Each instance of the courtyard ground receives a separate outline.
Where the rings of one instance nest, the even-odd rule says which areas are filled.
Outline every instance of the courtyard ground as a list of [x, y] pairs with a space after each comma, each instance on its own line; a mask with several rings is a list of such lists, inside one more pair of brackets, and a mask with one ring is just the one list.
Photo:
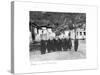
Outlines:
[[[30, 51], [30, 58], [31, 62], [36, 61], [42, 61], [55, 60], [69, 60], [78, 59], [82, 59], [86, 58], [86, 40], [79, 40], [79, 45], [78, 50], [79, 51], [75, 52], [73, 46], [71, 50], [67, 51], [58, 51], [44, 54], [41, 55], [40, 50]], [[72, 43], [73, 45], [73, 41], [72, 39]]]

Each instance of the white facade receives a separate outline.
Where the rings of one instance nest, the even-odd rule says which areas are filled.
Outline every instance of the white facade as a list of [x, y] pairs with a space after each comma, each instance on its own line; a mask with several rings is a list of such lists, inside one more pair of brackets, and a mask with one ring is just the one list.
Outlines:
[[83, 29], [78, 29], [76, 33], [77, 34], [77, 38], [80, 39], [85, 39], [86, 37], [86, 31]]
[[37, 41], [40, 41], [41, 39], [48, 40], [50, 38], [54, 38], [56, 35], [54, 32], [53, 33], [51, 28], [46, 28], [42, 27], [44, 28], [38, 30], [38, 32], [35, 37], [36, 42]]
[[74, 39], [75, 37], [75, 32], [76, 34], [76, 38], [79, 39], [85, 39], [86, 37], [86, 31], [83, 29], [78, 28], [76, 31], [76, 33], [74, 30], [70, 31], [71, 33], [71, 38]]
[[[55, 38], [56, 36], [56, 35], [54, 32], [53, 33], [51, 28], [47, 28], [43, 27], [42, 29], [38, 29], [38, 31], [35, 27], [35, 39], [36, 41], [40, 41], [42, 39], [47, 40], [51, 38]], [[73, 39], [75, 39], [75, 30], [66, 30], [66, 31], [57, 37], [62, 38], [69, 38], [69, 35], [68, 35], [70, 32], [70, 37]], [[76, 38], [79, 39], [85, 39], [86, 37], [86, 33], [84, 29], [82, 29], [78, 28], [77, 30], [76, 28]]]

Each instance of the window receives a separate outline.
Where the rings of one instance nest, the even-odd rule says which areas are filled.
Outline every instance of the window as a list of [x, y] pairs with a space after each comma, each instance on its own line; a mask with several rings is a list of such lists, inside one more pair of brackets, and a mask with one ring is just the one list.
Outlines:
[[80, 32], [80, 35], [82, 35], [82, 32]]
[[86, 32], [84, 32], [84, 35], [86, 35]]

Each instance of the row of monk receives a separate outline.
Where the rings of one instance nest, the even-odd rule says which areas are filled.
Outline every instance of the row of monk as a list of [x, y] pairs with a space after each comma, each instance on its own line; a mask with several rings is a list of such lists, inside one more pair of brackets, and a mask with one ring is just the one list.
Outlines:
[[[61, 51], [65, 51], [73, 49], [72, 48], [72, 42], [71, 38], [61, 38], [63, 39], [58, 38], [55, 38], [47, 40], [42, 40], [40, 41], [41, 47], [41, 51], [40, 49], [41, 53], [41, 54], [45, 54], [46, 52], [51, 53], [49, 52]], [[78, 39], [75, 39], [74, 42], [74, 48], [76, 52], [78, 48]]]

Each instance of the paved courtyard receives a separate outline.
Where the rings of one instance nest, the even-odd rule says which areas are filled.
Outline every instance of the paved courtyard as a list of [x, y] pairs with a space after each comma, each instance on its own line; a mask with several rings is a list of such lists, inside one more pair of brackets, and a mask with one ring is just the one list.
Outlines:
[[[34, 61], [41, 61], [54, 60], [71, 60], [75, 59], [73, 60], [78, 59], [85, 59], [86, 57], [86, 40], [80, 40], [79, 43], [78, 51], [76, 52], [75, 53], [73, 46], [70, 52], [70, 50], [68, 51], [59, 51], [48, 53], [41, 55], [40, 50], [31, 51], [30, 54], [30, 58], [31, 62]], [[73, 45], [73, 40], [72, 43]]]

